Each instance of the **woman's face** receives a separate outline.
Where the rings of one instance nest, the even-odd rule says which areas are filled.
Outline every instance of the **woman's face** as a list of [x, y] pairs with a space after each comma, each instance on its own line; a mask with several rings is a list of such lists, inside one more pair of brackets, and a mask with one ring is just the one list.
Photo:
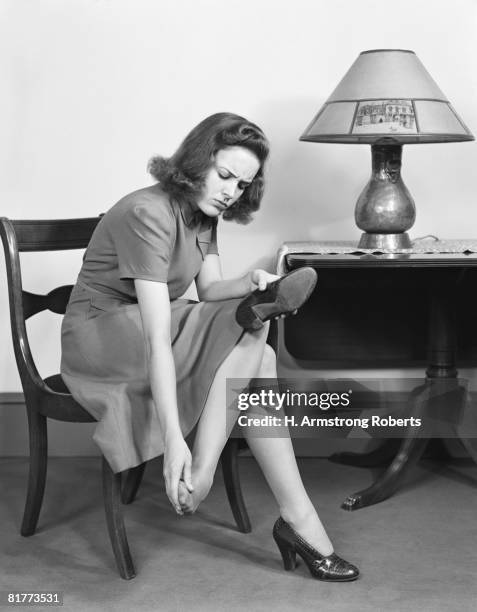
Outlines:
[[201, 197], [197, 203], [200, 210], [209, 217], [217, 217], [239, 199], [246, 187], [252, 182], [260, 167], [260, 163], [257, 157], [248, 149], [238, 146], [231, 146], [218, 151], [206, 176], [204, 188]]

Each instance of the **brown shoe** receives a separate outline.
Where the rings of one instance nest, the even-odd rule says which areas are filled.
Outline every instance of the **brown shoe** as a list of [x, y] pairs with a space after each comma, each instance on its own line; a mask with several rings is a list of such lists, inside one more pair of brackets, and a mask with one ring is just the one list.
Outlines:
[[316, 271], [310, 267], [304, 267], [293, 271], [268, 285], [264, 291], [255, 290], [240, 303], [236, 311], [236, 320], [246, 331], [255, 331], [263, 327], [265, 321], [283, 314], [287, 315], [299, 308], [307, 301], [315, 287], [317, 279]]

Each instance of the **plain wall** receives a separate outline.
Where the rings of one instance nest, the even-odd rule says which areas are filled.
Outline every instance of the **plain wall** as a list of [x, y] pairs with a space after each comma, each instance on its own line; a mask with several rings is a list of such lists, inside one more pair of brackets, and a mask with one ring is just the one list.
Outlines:
[[[0, 106], [0, 188], [1, 214], [15, 218], [45, 218], [90, 216], [106, 210], [124, 194], [151, 182], [144, 169], [152, 154], [171, 154], [189, 129], [207, 115], [224, 110], [240, 113], [260, 124], [271, 140], [272, 154], [267, 170], [267, 189], [263, 204], [253, 223], [247, 227], [221, 222], [219, 240], [225, 276], [240, 275], [251, 267], [264, 266], [273, 271], [276, 251], [287, 240], [358, 239], [359, 232], [354, 223], [354, 204], [370, 173], [370, 146], [302, 143], [297, 139], [360, 52], [372, 48], [413, 49], [472, 131], [477, 132], [477, 3], [473, 0], [402, 0], [397, 4], [368, 0], [166, 0], [5, 0], [0, 3]], [[403, 177], [417, 204], [417, 218], [411, 237], [433, 234], [443, 238], [477, 237], [475, 201], [476, 143], [406, 146], [403, 157]], [[81, 253], [23, 256], [25, 285], [35, 292], [74, 281], [81, 262]], [[32, 345], [42, 377], [59, 370], [59, 324], [57, 316], [44, 313], [29, 325]], [[20, 390], [10, 338], [3, 260], [0, 269], [0, 333], [3, 349], [0, 355], [0, 392]]]

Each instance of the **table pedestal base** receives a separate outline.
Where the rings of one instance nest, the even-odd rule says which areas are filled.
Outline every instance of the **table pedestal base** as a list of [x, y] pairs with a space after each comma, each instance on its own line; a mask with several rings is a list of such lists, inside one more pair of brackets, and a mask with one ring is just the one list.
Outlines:
[[[466, 389], [458, 385], [455, 363], [455, 312], [452, 300], [449, 294], [436, 291], [431, 297], [430, 303], [429, 346], [429, 366], [427, 370], [427, 382], [414, 390], [410, 395], [411, 415], [417, 418], [425, 414], [429, 415], [436, 406], [431, 403], [442, 399], [450, 404], [449, 410], [456, 409], [464, 403], [466, 398]], [[350, 511], [381, 502], [390, 497], [401, 485], [408, 471], [419, 461], [432, 438], [432, 430], [421, 429], [419, 438], [415, 437], [410, 427], [408, 437], [402, 440], [390, 440], [374, 451], [361, 455], [357, 453], [338, 453], [330, 459], [335, 462], [364, 467], [374, 467], [381, 464], [395, 454], [391, 462], [385, 470], [369, 488], [349, 495], [340, 507]], [[461, 439], [462, 443], [473, 459], [477, 462], [477, 440]], [[444, 394], [436, 394], [436, 385], [441, 385]], [[424, 418], [424, 427], [428, 427]]]

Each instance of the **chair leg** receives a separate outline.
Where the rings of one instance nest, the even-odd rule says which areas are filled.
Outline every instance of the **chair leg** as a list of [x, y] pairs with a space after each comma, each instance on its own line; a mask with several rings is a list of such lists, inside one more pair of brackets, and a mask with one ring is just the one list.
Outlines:
[[229, 438], [221, 454], [221, 463], [226, 491], [230, 506], [238, 528], [243, 533], [248, 533], [252, 531], [250, 520], [245, 505], [241, 489], [238, 467], [238, 452], [240, 440], [236, 438]]
[[29, 440], [30, 452], [28, 488], [23, 518], [20, 532], [22, 536], [29, 536], [33, 535], [36, 529], [43, 500], [46, 478], [47, 468], [47, 450], [48, 446], [46, 417], [42, 415], [34, 410], [28, 410]]
[[122, 490], [121, 496], [123, 504], [128, 504], [132, 503], [135, 499], [137, 492], [142, 481], [146, 466], [146, 462], [128, 470]]
[[104, 501], [107, 525], [112, 546], [118, 569], [121, 577], [126, 580], [133, 579], [136, 575], [135, 568], [130, 553], [123, 518], [120, 500], [121, 494], [121, 473], [114, 474], [103, 455], [102, 462], [103, 486]]

